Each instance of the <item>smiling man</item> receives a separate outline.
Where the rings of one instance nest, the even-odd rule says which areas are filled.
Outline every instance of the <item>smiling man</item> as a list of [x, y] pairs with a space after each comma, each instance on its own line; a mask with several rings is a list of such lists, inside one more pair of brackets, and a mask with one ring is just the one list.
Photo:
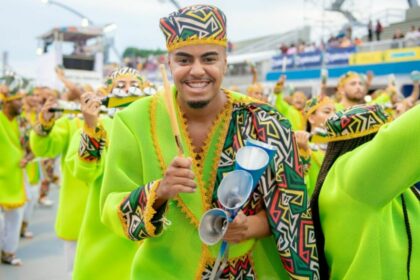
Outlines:
[[219, 206], [217, 189], [224, 175], [234, 169], [236, 152], [243, 146], [246, 139], [253, 138], [270, 144], [276, 148], [276, 155], [240, 213], [230, 225], [224, 238], [230, 245], [228, 261], [221, 274], [221, 279], [267, 278], [274, 279], [318, 279], [318, 264], [312, 222], [301, 165], [298, 160], [296, 145], [289, 122], [270, 106], [255, 102], [247, 97], [221, 88], [223, 77], [227, 67], [226, 47], [227, 43], [225, 14], [215, 6], [197, 5], [181, 9], [160, 21], [161, 28], [165, 36], [169, 55], [169, 66], [174, 82], [172, 93], [175, 100], [175, 109], [181, 133], [181, 141], [185, 149], [183, 157], [178, 155], [162, 93], [138, 101], [116, 115], [110, 141], [101, 193], [102, 221], [120, 235], [135, 241], [143, 241], [133, 261], [131, 279], [209, 279], [220, 245], [208, 246], [200, 241], [198, 229], [200, 219], [207, 210]]

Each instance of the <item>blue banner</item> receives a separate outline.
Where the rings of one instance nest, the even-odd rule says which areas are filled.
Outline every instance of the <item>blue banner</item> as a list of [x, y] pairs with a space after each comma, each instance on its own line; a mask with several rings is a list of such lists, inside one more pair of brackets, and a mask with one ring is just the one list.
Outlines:
[[[316, 50], [318, 51], [300, 53], [292, 55], [278, 55], [273, 57], [272, 62], [272, 70], [282, 70], [285, 63], [286, 69], [303, 68], [316, 68], [322, 66], [323, 54], [320, 50]], [[326, 65], [348, 65], [349, 61], [350, 55], [356, 52], [356, 47], [349, 47], [347, 48], [332, 48], [328, 49], [325, 53], [325, 61]]]
[[335, 48], [327, 49], [325, 56], [327, 66], [328, 65], [348, 65], [349, 61], [350, 55], [356, 52], [356, 47], [352, 46], [354, 47], [342, 48]]
[[275, 70], [280, 70], [283, 68], [283, 64], [286, 64], [286, 69], [289, 68], [294, 68], [294, 62], [293, 55], [276, 55], [278, 56], [274, 56], [272, 62], [272, 69]]
[[322, 62], [322, 55], [321, 51], [312, 51], [314, 52], [310, 52], [300, 53], [294, 56], [295, 62], [294, 60], [295, 67], [300, 68], [318, 67], [321, 66]]

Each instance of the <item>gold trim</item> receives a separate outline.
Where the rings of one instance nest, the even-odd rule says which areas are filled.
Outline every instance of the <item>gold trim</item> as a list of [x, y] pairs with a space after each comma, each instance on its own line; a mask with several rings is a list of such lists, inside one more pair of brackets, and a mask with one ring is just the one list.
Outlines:
[[[209, 176], [209, 180], [208, 185], [207, 192], [204, 193], [207, 204], [206, 205], [206, 211], [211, 208], [213, 191], [214, 191], [214, 186], [216, 179], [218, 166], [220, 159], [225, 140], [222, 136], [226, 136], [227, 131], [229, 127], [231, 121], [233, 108], [233, 103], [231, 93], [225, 90], [224, 91], [228, 100], [225, 105], [225, 108], [223, 109], [223, 113], [217, 117], [221, 119], [216, 121], [224, 122], [219, 136], [216, 144], [216, 148], [215, 152], [217, 156], [214, 160], [210, 175]], [[205, 143], [204, 148], [207, 156], [211, 141], [211, 137], [210, 136], [208, 143]], [[210, 135], [214, 135], [214, 131], [211, 131]]]
[[155, 116], [158, 98], [161, 94], [157, 94], [152, 97], [149, 113], [149, 115], [151, 127], [151, 133], [153, 146], [156, 152], [158, 158], [159, 164], [163, 174], [166, 169], [166, 165], [162, 154], [159, 148], [158, 143], [158, 139], [157, 134], [155, 129], [157, 125]]
[[83, 133], [84, 133], [88, 136], [97, 140], [101, 140], [103, 139], [106, 143], [107, 134], [102, 124], [102, 120], [101, 122], [100, 120], [95, 128], [88, 127], [86, 123], [87, 122], [84, 122], [83, 129]]
[[185, 40], [178, 40], [173, 42], [167, 43], [167, 48], [169, 53], [170, 52], [174, 50], [185, 46], [196, 45], [209, 44], [213, 44], [218, 45], [223, 47], [227, 47], [227, 39], [225, 38], [221, 39], [211, 38], [213, 37], [207, 38], [199, 38], [192, 36], [193, 37], [189, 37]]
[[158, 180], [154, 182], [154, 183], [150, 188], [148, 191], [146, 188], [146, 193], [147, 201], [146, 206], [144, 212], [144, 220], [145, 228], [147, 232], [150, 237], [155, 237], [156, 228], [151, 222], [152, 219], [156, 211], [153, 207], [154, 202], [155, 204], [156, 198], [156, 190], [159, 185], [160, 181], [161, 180]]

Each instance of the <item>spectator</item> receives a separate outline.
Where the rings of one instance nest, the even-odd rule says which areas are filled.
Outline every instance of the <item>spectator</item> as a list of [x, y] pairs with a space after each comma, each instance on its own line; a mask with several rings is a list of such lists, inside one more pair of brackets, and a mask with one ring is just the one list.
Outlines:
[[377, 20], [376, 28], [375, 29], [376, 37], [377, 41], [380, 41], [380, 37], [382, 32], [383, 32], [383, 27], [380, 21], [381, 20]]
[[363, 41], [358, 37], [357, 36], [354, 40], [354, 45], [359, 46], [363, 44]]
[[412, 27], [411, 25], [411, 29], [408, 33], [407, 31], [405, 38], [409, 40], [412, 39], [410, 40], [416, 39], [420, 37], [420, 33], [417, 29], [416, 31], [416, 27], [413, 25]]
[[297, 49], [294, 43], [292, 43], [288, 49], [287, 52], [288, 55], [292, 55], [297, 53]]
[[340, 41], [340, 48], [347, 48], [351, 46], [352, 46], [352, 44], [348, 37], [346, 36], [345, 36], [341, 38]]
[[288, 46], [286, 44], [282, 43], [280, 47], [280, 52], [281, 50], [282, 55], [286, 55], [288, 51]]
[[[404, 38], [404, 34], [402, 33], [400, 29], [396, 29], [393, 36], [393, 40], [401, 39]], [[408, 33], [407, 34], [408, 36]]]
[[371, 42], [373, 38], [373, 25], [371, 20], [369, 20], [368, 27], [368, 41]]

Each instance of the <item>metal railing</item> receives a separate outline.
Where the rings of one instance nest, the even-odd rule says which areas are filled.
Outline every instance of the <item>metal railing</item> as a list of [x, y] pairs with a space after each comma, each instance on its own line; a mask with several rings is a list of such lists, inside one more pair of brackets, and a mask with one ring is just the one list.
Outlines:
[[417, 39], [407, 39], [387, 40], [377, 41], [364, 43], [361, 45], [357, 47], [357, 52], [358, 52], [381, 51], [390, 49], [394, 49], [412, 47], [420, 46], [420, 38], [415, 38]]

